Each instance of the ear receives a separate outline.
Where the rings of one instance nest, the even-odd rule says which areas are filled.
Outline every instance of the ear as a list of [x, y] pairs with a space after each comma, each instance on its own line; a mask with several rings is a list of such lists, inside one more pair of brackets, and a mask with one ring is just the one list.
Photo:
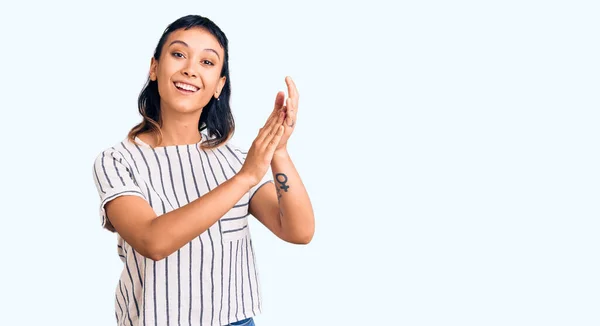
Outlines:
[[224, 76], [222, 77], [221, 77], [217, 85], [214, 96], [215, 98], [219, 98], [220, 95], [223, 87], [224, 87], [226, 81], [226, 77]]
[[156, 59], [153, 57], [152, 56], [151, 61], [149, 75], [150, 80], [155, 81], [156, 81], [157, 77], [157, 67], [158, 63]]

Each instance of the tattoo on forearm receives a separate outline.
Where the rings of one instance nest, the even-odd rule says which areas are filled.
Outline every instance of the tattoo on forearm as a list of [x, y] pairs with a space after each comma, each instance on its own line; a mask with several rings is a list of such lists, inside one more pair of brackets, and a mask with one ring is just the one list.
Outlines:
[[283, 215], [282, 209], [281, 206], [281, 201], [280, 199], [282, 195], [281, 193], [281, 189], [277, 187], [276, 189], [277, 193], [277, 198], [278, 202], [279, 212], [280, 217], [284, 216]]
[[276, 179], [280, 186], [278, 187], [286, 192], [288, 191], [289, 187], [287, 184], [288, 179], [286, 175], [282, 173], [277, 173], [276, 175]]
[[277, 197], [279, 205], [279, 209], [280, 217], [284, 216], [282, 210], [281, 206], [281, 202], [280, 198], [282, 197], [282, 190], [286, 192], [288, 191], [289, 187], [289, 185], [287, 185], [288, 179], [286, 175], [282, 173], [277, 173], [275, 177], [277, 182], [278, 182], [279, 186], [276, 187], [277, 193]]

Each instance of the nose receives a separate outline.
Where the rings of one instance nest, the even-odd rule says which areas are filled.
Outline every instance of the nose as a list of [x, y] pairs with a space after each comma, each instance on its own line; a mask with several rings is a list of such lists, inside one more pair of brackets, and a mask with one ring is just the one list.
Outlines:
[[197, 76], [196, 72], [189, 69], [185, 69], [184, 71], [183, 69], [183, 74], [188, 77], [191, 78], [196, 78]]
[[190, 78], [194, 78], [198, 77], [198, 74], [193, 64], [191, 63], [190, 62], [182, 71], [182, 73], [186, 76]]

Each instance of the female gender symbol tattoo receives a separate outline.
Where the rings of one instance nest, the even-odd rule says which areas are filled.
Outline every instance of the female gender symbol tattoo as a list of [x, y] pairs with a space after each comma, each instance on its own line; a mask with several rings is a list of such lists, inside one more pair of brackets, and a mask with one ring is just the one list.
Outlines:
[[288, 191], [289, 187], [287, 184], [288, 179], [286, 175], [282, 173], [277, 173], [276, 175], [276, 179], [279, 184], [281, 185], [278, 187], [286, 192]]

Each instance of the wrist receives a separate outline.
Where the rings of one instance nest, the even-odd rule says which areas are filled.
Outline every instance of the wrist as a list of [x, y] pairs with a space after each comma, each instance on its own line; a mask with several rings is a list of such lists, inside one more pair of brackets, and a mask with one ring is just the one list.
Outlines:
[[273, 160], [277, 160], [289, 158], [289, 154], [286, 147], [283, 147], [283, 148], [275, 150], [274, 154], [273, 155]]
[[255, 182], [254, 178], [253, 178], [245, 173], [236, 173], [231, 179], [234, 183], [238, 184], [243, 187], [246, 191], [248, 191], [258, 182]]

